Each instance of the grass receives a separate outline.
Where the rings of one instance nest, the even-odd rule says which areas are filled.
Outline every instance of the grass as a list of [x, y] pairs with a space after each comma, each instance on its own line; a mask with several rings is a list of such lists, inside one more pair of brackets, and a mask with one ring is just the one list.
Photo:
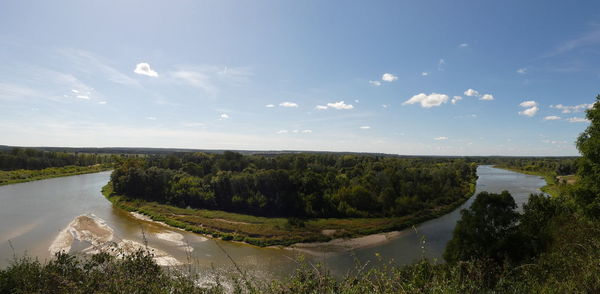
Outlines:
[[[103, 194], [116, 206], [128, 211], [141, 213], [156, 221], [160, 221], [175, 227], [225, 240], [239, 241], [262, 247], [276, 245], [288, 246], [295, 243], [314, 242], [323, 242], [338, 238], [347, 238], [405, 229], [417, 224], [440, 216], [452, 211], [466, 201], [475, 192], [475, 183], [470, 184], [470, 193], [455, 203], [438, 207], [434, 209], [423, 210], [410, 215], [400, 217], [370, 218], [319, 218], [295, 221], [285, 218], [275, 218], [261, 217], [215, 210], [182, 208], [155, 202], [149, 202], [117, 195], [112, 190], [112, 185], [110, 181], [103, 189]], [[322, 230], [336, 230], [331, 234], [323, 235]]]
[[0, 186], [5, 185], [27, 182], [52, 178], [77, 175], [105, 171], [112, 169], [112, 166], [96, 164], [98, 165], [86, 166], [74, 166], [54, 167], [38, 170], [26, 170], [0, 171]]

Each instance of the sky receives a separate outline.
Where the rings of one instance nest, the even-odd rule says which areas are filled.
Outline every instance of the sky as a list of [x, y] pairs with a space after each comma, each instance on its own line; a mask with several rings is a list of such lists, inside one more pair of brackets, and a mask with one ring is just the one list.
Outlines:
[[303, 150], [377, 152], [412, 155], [578, 155], [574, 140], [589, 124], [584, 115], [600, 90], [600, 1], [394, 1], [6, 1], [0, 1], [0, 145], [24, 146], [119, 147], [153, 147], [248, 150]]

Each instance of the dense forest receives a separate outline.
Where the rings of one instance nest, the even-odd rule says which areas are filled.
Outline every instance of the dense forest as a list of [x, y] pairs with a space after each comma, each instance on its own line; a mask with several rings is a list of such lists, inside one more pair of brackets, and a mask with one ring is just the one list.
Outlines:
[[18, 170], [22, 169], [31, 170], [38, 170], [53, 167], [78, 166], [88, 166], [98, 164], [106, 164], [114, 161], [114, 156], [85, 153], [76, 153], [54, 152], [28, 148], [13, 148], [9, 150], [0, 150], [0, 170]]
[[263, 216], [298, 217], [363, 217], [402, 216], [424, 209], [450, 204], [466, 199], [476, 178], [476, 165], [459, 159], [426, 158], [422, 159], [356, 155], [318, 154], [289, 154], [268, 156], [258, 155], [244, 155], [233, 152], [225, 152], [221, 154], [186, 153], [125, 160], [118, 164], [111, 177], [114, 191], [122, 195], [184, 207], [215, 209]]

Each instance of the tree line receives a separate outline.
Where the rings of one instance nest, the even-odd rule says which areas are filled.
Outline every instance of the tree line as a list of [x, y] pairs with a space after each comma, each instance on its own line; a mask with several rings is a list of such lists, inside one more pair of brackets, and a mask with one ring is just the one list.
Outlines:
[[71, 153], [46, 151], [30, 148], [13, 148], [9, 150], [0, 151], [0, 170], [17, 170], [21, 169], [38, 170], [53, 167], [76, 166], [88, 166], [98, 164], [105, 164], [113, 162], [115, 155], [94, 154], [84, 153]]
[[548, 173], [556, 175], [571, 175], [576, 173], [578, 168], [579, 157], [494, 157], [486, 157], [468, 158], [466, 159], [483, 164], [490, 164], [497, 165], [501, 167], [515, 168], [524, 171]]
[[400, 158], [364, 155], [314, 154], [246, 155], [227, 151], [221, 154], [187, 153], [123, 160], [118, 163], [111, 177], [114, 191], [122, 195], [184, 207], [214, 209], [263, 216], [292, 217], [368, 217], [401, 216], [462, 201], [470, 193], [472, 184], [476, 177], [476, 165], [461, 159], [423, 158]]

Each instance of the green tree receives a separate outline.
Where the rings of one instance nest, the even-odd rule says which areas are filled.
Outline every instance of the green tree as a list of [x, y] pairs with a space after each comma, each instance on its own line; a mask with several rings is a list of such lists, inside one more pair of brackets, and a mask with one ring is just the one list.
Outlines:
[[580, 179], [579, 184], [574, 192], [577, 203], [582, 207], [585, 214], [591, 217], [597, 218], [600, 217], [600, 102], [600, 94], [596, 98], [596, 102], [592, 108], [587, 110], [586, 116], [590, 123], [586, 130], [578, 137], [577, 143], [577, 147], [582, 156], [578, 173]]
[[515, 210], [516, 206], [515, 201], [508, 191], [504, 191], [499, 194], [484, 192], [479, 193], [469, 209], [461, 211], [462, 216], [455, 228], [452, 240], [448, 243], [444, 257], [449, 263], [478, 259], [488, 259], [499, 262], [511, 257], [511, 252], [516, 236], [516, 225], [518, 221], [518, 214]]

